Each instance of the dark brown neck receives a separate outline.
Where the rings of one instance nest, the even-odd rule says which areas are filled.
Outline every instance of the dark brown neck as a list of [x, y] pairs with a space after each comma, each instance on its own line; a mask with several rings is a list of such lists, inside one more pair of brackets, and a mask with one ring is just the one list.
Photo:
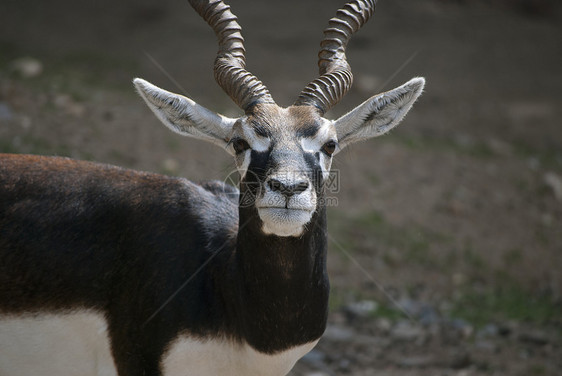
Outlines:
[[273, 235], [265, 235], [261, 230], [261, 221], [254, 207], [240, 208], [239, 215], [239, 231], [236, 251], [233, 262], [236, 266], [236, 273], [239, 303], [237, 310], [244, 324], [242, 331], [244, 338], [256, 349], [262, 352], [273, 353], [318, 339], [325, 329], [328, 310], [329, 283], [326, 268], [327, 245], [326, 226], [326, 207], [320, 207], [314, 215], [305, 232], [299, 237], [281, 237]]

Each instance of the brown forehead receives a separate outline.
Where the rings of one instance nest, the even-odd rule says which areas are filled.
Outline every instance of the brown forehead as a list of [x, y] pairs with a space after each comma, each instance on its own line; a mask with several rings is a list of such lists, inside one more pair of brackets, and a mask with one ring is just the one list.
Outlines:
[[294, 134], [295, 133], [301, 137], [312, 137], [317, 133], [322, 123], [322, 119], [315, 108], [311, 106], [291, 106], [287, 108], [282, 108], [273, 104], [262, 104], [255, 106], [251, 114], [248, 114], [248, 122], [254, 129], [258, 135], [268, 136], [276, 130], [288, 131]]

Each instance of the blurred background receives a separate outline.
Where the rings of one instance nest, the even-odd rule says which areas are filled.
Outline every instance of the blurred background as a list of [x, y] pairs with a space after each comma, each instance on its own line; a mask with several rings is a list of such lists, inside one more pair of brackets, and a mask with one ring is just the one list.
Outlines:
[[[334, 119], [378, 92], [389, 90], [415, 76], [427, 77], [426, 91], [401, 126], [390, 134], [350, 147], [337, 157], [333, 166], [339, 173], [337, 205], [330, 207], [330, 274], [332, 285], [330, 326], [320, 344], [297, 365], [292, 375], [558, 375], [562, 365], [562, 52], [562, 8], [557, 0], [380, 0], [375, 16], [350, 42], [347, 55], [356, 79], [351, 92], [326, 116]], [[214, 34], [184, 0], [90, 1], [51, 0], [47, 2], [7, 0], [0, 2], [0, 152], [59, 155], [186, 177], [192, 180], [223, 179], [235, 169], [230, 157], [217, 147], [177, 136], [160, 124], [132, 89], [131, 78], [142, 77], [164, 88], [186, 95], [204, 106], [231, 117], [242, 114], [214, 82], [212, 68], [217, 48]], [[266, 84], [279, 105], [290, 105], [304, 86], [317, 76], [317, 51], [324, 27], [343, 0], [230, 1], [234, 12], [239, 18], [246, 41], [248, 68]]]

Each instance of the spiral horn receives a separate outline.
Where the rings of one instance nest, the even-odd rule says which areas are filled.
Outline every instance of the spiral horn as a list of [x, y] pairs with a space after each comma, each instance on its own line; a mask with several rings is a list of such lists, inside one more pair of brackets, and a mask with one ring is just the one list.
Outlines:
[[377, 0], [356, 0], [349, 2], [336, 12], [336, 17], [329, 20], [329, 25], [324, 31], [324, 38], [321, 43], [318, 64], [320, 77], [312, 81], [303, 89], [294, 105], [299, 106], [316, 106], [322, 115], [338, 102], [347, 92], [351, 88], [353, 77], [350, 66], [346, 59], [345, 51], [352, 34], [360, 29], [374, 13]]
[[244, 40], [241, 34], [241, 27], [237, 21], [237, 17], [230, 11], [230, 7], [220, 0], [189, 0], [190, 4], [197, 12], [213, 29], [218, 39], [219, 49], [215, 60], [214, 71], [215, 78], [220, 87], [227, 93], [236, 104], [246, 112], [258, 103], [275, 103], [268, 90], [260, 80], [246, 69], [246, 64]]

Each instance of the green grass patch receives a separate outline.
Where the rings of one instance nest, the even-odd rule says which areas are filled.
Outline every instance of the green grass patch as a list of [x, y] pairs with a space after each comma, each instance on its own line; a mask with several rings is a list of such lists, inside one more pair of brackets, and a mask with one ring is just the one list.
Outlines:
[[372, 314], [373, 318], [385, 318], [394, 322], [407, 317], [401, 310], [394, 306], [387, 304], [380, 304], [377, 308]]
[[523, 141], [518, 141], [513, 144], [514, 154], [521, 159], [536, 159], [542, 167], [557, 169], [562, 169], [562, 149], [556, 145], [543, 145], [540, 149], [527, 144]]
[[453, 303], [453, 308], [451, 312], [451, 317], [461, 318], [466, 320], [477, 326], [482, 326], [492, 322], [502, 322], [508, 320], [512, 320], [532, 323], [537, 324], [544, 324], [561, 319], [562, 307], [554, 302], [549, 296], [533, 294], [515, 285], [506, 287], [490, 289], [482, 291], [468, 288], [460, 294], [458, 298]]
[[[440, 260], [432, 254], [432, 245], [436, 243], [449, 243], [451, 239], [447, 236], [416, 225], [406, 226], [399, 226], [389, 223], [382, 214], [376, 211], [372, 211], [353, 218], [339, 218], [338, 223], [337, 238], [342, 240], [341, 243], [347, 245], [351, 251], [360, 251], [366, 247], [372, 248], [372, 244], [365, 246], [360, 243], [365, 234], [369, 234], [369, 239], [374, 240], [376, 245], [383, 253], [383, 260], [390, 266], [397, 266], [406, 261], [420, 265], [434, 267], [439, 267], [443, 260]], [[396, 249], [398, 253], [386, 254], [387, 249]], [[366, 249], [367, 252], [372, 252], [372, 249]]]

